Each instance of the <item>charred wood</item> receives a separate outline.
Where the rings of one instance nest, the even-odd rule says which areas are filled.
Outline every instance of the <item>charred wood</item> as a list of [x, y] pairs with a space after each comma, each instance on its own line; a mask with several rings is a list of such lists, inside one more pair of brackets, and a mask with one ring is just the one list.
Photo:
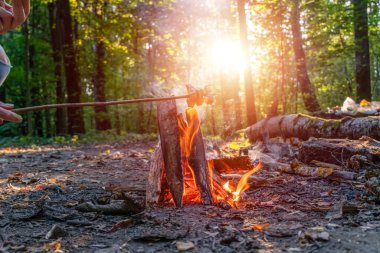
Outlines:
[[196, 126], [196, 132], [193, 139], [191, 143], [190, 152], [188, 159], [188, 163], [193, 171], [196, 183], [202, 200], [204, 204], [209, 205], [213, 203], [211, 188], [211, 182], [209, 173], [208, 164], [206, 160], [205, 149], [203, 140], [203, 136], [200, 127], [200, 123], [199, 119], [198, 114], [194, 109], [189, 109], [195, 111], [195, 113], [186, 113], [187, 119], [192, 125]]

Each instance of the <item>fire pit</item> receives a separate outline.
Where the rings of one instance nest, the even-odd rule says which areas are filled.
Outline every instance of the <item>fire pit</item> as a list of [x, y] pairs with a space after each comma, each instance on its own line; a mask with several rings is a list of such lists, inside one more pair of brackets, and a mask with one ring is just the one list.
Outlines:
[[[182, 113], [178, 113], [175, 101], [167, 101], [158, 103], [157, 110], [157, 115], [159, 128], [160, 140], [159, 144], [152, 156], [149, 175], [149, 181], [146, 190], [146, 204], [149, 207], [159, 204], [166, 204], [173, 203], [178, 209], [185, 204], [202, 203], [206, 205], [217, 204], [224, 204], [232, 207], [236, 207], [242, 193], [250, 187], [247, 182], [249, 177], [261, 169], [262, 165], [253, 166], [249, 166], [249, 170], [242, 176], [236, 185], [223, 178], [220, 173], [221, 167], [216, 171], [213, 160], [207, 161], [197, 108], [195, 104], [188, 104], [191, 106], [185, 110], [186, 120]], [[225, 163], [225, 170], [229, 171], [229, 166]]]

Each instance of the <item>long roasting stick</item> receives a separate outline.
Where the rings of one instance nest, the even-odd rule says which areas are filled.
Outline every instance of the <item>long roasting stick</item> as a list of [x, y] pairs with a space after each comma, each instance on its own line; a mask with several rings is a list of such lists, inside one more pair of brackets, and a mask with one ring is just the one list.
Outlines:
[[169, 97], [151, 98], [134, 99], [128, 100], [123, 100], [103, 102], [96, 102], [74, 103], [52, 104], [36, 106], [21, 108], [13, 109], [12, 111], [17, 113], [21, 113], [25, 112], [42, 110], [58, 108], [91, 107], [98, 107], [125, 104], [143, 103], [152, 102], [167, 101], [171, 100], [191, 98], [194, 94], [187, 94], [189, 95], [173, 96]]

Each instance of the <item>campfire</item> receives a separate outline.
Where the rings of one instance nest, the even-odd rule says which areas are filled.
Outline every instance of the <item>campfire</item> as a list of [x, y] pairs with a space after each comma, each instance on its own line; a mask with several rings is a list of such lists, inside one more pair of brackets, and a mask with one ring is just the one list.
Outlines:
[[216, 165], [213, 160], [206, 161], [206, 154], [200, 126], [200, 122], [196, 105], [187, 108], [184, 114], [177, 112], [176, 102], [172, 101], [158, 103], [158, 121], [160, 136], [160, 143], [152, 156], [150, 170], [146, 199], [148, 207], [155, 204], [168, 204], [173, 203], [177, 207], [181, 207], [185, 204], [191, 204], [202, 203], [206, 205], [217, 204], [223, 204], [237, 208], [242, 195], [249, 187], [248, 178], [262, 168], [261, 162], [255, 166], [248, 166], [237, 183], [231, 181], [225, 180], [221, 174], [223, 170], [227, 171], [231, 170], [226, 163], [218, 163], [218, 170], [216, 170]]

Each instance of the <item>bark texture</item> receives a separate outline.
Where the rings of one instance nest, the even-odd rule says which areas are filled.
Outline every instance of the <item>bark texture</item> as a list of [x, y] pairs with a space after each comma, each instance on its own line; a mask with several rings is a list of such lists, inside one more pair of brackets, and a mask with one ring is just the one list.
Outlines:
[[176, 101], [166, 101], [164, 102], [160, 102], [157, 106], [157, 117], [160, 136], [161, 146], [162, 151], [163, 155], [164, 165], [167, 182], [176, 207], [182, 207], [183, 200], [184, 186], [184, 180], [181, 157], [180, 137], [178, 124], [177, 120], [177, 116]]
[[253, 83], [251, 71], [249, 61], [250, 63], [249, 54], [249, 45], [247, 32], [247, 28], [245, 8], [245, 0], [237, 0], [238, 6], [239, 26], [240, 38], [244, 59], [245, 64], [244, 73], [245, 91], [246, 107], [247, 121], [248, 125], [254, 124], [257, 120], [256, 115], [255, 100], [254, 96]]
[[303, 47], [302, 35], [301, 31], [300, 20], [300, 15], [299, 0], [293, 0], [292, 10], [291, 17], [291, 26], [293, 38], [293, 46], [295, 58], [296, 66], [297, 81], [298, 81], [302, 95], [305, 107], [309, 112], [319, 111], [320, 109], [314, 90], [308, 75], [306, 60], [306, 56]]
[[[94, 14], [99, 25], [100, 28], [97, 32], [95, 37], [96, 43], [95, 51], [96, 59], [96, 70], [94, 74], [93, 80], [94, 86], [94, 98], [96, 102], [106, 102], [106, 78], [105, 73], [106, 51], [106, 46], [102, 38], [103, 34], [103, 28], [104, 24], [102, 24], [104, 19], [103, 15], [104, 9], [104, 3], [98, 3], [98, 1], [95, 1], [94, 5]], [[101, 131], [107, 130], [111, 129], [111, 123], [109, 119], [106, 107], [95, 107], [95, 120], [96, 130]]]
[[309, 163], [315, 160], [322, 162], [340, 165], [343, 167], [352, 167], [353, 163], [359, 163], [356, 169], [359, 169], [367, 163], [380, 163], [380, 143], [368, 137], [364, 137], [359, 140], [326, 139], [311, 139], [303, 143], [299, 151], [299, 160], [305, 163]]
[[340, 120], [329, 119], [330, 120], [298, 114], [299, 115], [294, 114], [292, 115], [278, 116], [263, 120], [246, 129], [245, 135], [253, 142], [257, 140], [263, 139], [267, 136], [272, 137], [285, 137], [283, 138], [296, 137], [305, 140], [309, 139], [311, 137], [332, 139], [337, 138], [359, 139], [363, 136], [367, 136], [375, 139], [380, 140], [380, 117], [353, 118], [347, 117]]
[[[59, 0], [60, 4], [60, 11], [61, 19], [63, 22], [63, 57], [64, 61], [65, 75], [67, 85], [67, 103], [76, 103], [80, 102], [81, 96], [80, 75], [77, 62], [77, 53], [76, 49], [74, 45], [74, 35], [70, 4], [70, 0]], [[73, 108], [68, 111], [68, 120], [69, 134], [78, 134], [85, 132], [82, 109], [80, 108]]]
[[162, 182], [163, 168], [164, 166], [162, 152], [159, 142], [158, 147], [157, 147], [152, 155], [150, 162], [149, 170], [148, 183], [146, 189], [146, 205], [149, 206], [160, 203], [159, 202], [162, 191]]
[[[48, 4], [49, 19], [49, 23], [51, 35], [52, 56], [54, 63], [54, 70], [56, 86], [56, 103], [60, 104], [65, 102], [65, 91], [64, 87], [62, 65], [63, 67], [62, 56], [62, 21], [59, 14], [59, 1], [54, 1]], [[66, 109], [62, 108], [56, 110], [56, 132], [59, 136], [59, 134], [67, 134], [66, 113]]]
[[370, 66], [369, 37], [368, 34], [368, 19], [367, 8], [368, 4], [367, 0], [353, 0], [354, 18], [355, 49], [356, 71], [357, 93], [359, 100], [365, 99], [371, 101], [371, 89]]
[[[193, 114], [186, 113], [188, 122], [192, 122], [196, 126], [197, 130], [192, 141], [190, 150], [191, 150], [189, 155], [188, 162], [194, 173], [194, 176], [199, 193], [203, 203], [209, 205], [213, 203], [211, 188], [211, 183], [208, 166], [206, 159], [205, 150], [202, 133], [200, 127], [200, 121], [197, 113]], [[194, 108], [189, 110], [195, 110]]]

